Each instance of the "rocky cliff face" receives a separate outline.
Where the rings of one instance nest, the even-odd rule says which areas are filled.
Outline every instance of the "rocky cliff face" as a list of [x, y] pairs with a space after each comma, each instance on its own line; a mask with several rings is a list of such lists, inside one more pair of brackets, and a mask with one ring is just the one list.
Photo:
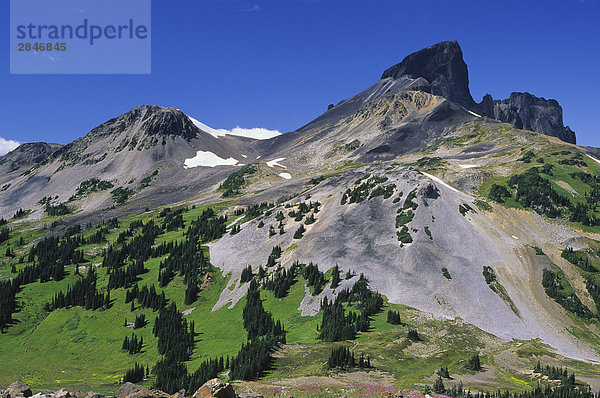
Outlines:
[[569, 128], [563, 125], [562, 109], [556, 100], [540, 98], [528, 93], [512, 93], [508, 99], [502, 100], [493, 100], [490, 95], [486, 95], [480, 104], [475, 103], [470, 93], [467, 66], [463, 59], [462, 51], [459, 44], [455, 41], [445, 41], [426, 48], [409, 55], [400, 63], [386, 70], [383, 74], [381, 79], [417, 79], [421, 78], [427, 80], [417, 89], [442, 96], [484, 116], [512, 124], [517, 128], [530, 130], [555, 137], [570, 143], [576, 143], [575, 133]]
[[489, 94], [484, 97], [481, 103], [474, 108], [478, 114], [512, 124], [519, 129], [530, 130], [556, 137], [564, 141], [575, 144], [576, 140], [575, 134], [570, 128], [563, 125], [563, 118], [562, 109], [556, 100], [540, 98], [528, 93], [513, 92], [508, 99], [502, 100], [493, 100]]
[[427, 80], [428, 84], [422, 87], [422, 90], [427, 91], [435, 95], [439, 95], [458, 103], [468, 108], [472, 107], [475, 103], [472, 98], [469, 89], [468, 73], [467, 66], [463, 59], [462, 51], [457, 41], [445, 41], [419, 51], [408, 56], [400, 63], [386, 70], [382, 75], [382, 79], [390, 78], [397, 79], [405, 76], [414, 79], [421, 77]]

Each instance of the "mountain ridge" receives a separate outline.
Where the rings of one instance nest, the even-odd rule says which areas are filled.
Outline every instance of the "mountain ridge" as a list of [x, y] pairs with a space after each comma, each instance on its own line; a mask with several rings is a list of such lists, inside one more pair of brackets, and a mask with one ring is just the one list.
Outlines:
[[486, 94], [480, 103], [475, 102], [470, 94], [467, 64], [464, 62], [462, 49], [457, 41], [445, 41], [420, 50], [405, 57], [403, 61], [389, 68], [383, 73], [381, 80], [390, 78], [396, 80], [406, 76], [414, 79], [423, 78], [428, 82], [420, 88], [434, 94], [439, 95], [454, 101], [483, 116], [512, 124], [517, 128], [529, 130], [556, 137], [564, 141], [575, 144], [576, 140], [575, 134], [568, 126], [564, 126], [562, 109], [557, 101], [553, 99], [547, 100], [528, 93], [513, 92], [508, 99], [500, 100], [493, 100], [490, 94]]

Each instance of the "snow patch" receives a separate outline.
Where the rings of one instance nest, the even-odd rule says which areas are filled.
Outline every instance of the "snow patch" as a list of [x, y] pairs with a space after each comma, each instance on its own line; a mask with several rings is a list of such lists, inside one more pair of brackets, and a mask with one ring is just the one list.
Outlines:
[[434, 176], [424, 172], [421, 173], [434, 181], [439, 183], [455, 192], [460, 192], [460, 191], [446, 183], [437, 177]]
[[470, 165], [462, 164], [458, 166], [461, 168], [466, 169], [479, 167], [479, 165]]
[[267, 162], [266, 165], [272, 168], [273, 168], [276, 166], [278, 166], [282, 168], [287, 169], [287, 167], [280, 164], [279, 163], [279, 162], [284, 160], [287, 158], [278, 158]]
[[285, 179], [289, 179], [288, 180], [292, 179], [292, 176], [288, 173], [280, 173], [279, 176]]
[[241, 156], [244, 158], [247, 158], [247, 155], [242, 154]]
[[600, 160], [597, 159], [589, 155], [586, 156], [590, 157], [594, 162], [595, 160], [595, 162], [600, 164]]
[[476, 113], [469, 110], [468, 111], [469, 113], [474, 116], [481, 118], [482, 116]]
[[186, 169], [201, 166], [210, 167], [214, 167], [218, 166], [225, 165], [233, 166], [239, 163], [239, 161], [231, 157], [224, 159], [213, 153], [209, 151], [197, 151], [196, 157], [185, 159], [183, 167]]
[[512, 239], [513, 238], [517, 240], [520, 238], [516, 237], [518, 236], [512, 235]]
[[272, 138], [282, 134], [277, 130], [271, 130], [263, 128], [242, 128], [238, 126], [230, 130], [222, 129], [215, 129], [193, 118], [188, 116], [195, 126], [201, 130], [212, 135], [217, 138], [227, 135], [231, 135], [245, 137], [260, 140], [264, 140]]

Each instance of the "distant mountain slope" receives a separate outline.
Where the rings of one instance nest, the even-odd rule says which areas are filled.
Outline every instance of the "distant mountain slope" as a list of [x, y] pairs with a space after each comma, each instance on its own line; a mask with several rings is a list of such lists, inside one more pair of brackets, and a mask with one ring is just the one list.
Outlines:
[[[8, 164], [29, 165], [24, 173], [22, 167], [0, 176], [0, 185], [11, 184], [0, 196], [0, 216], [9, 217], [19, 208], [38, 209], [36, 217], [40, 217], [43, 209], [37, 202], [44, 197], [52, 197], [55, 204], [69, 201], [72, 209], [81, 209], [87, 212], [113, 206], [113, 200], [108, 189], [83, 197], [72, 199], [81, 183], [94, 178], [109, 182], [115, 189], [120, 188], [126, 190], [128, 199], [148, 198], [146, 205], [158, 205], [188, 198], [216, 184], [230, 173], [231, 164], [242, 164], [258, 156], [249, 144], [252, 140], [247, 138], [231, 136], [216, 137], [199, 129], [188, 117], [176, 108], [165, 108], [144, 104], [93, 129], [89, 134], [62, 147], [53, 147], [46, 144], [25, 144], [1, 159]], [[46, 151], [36, 151], [36, 156], [31, 156], [32, 148], [39, 147]]]

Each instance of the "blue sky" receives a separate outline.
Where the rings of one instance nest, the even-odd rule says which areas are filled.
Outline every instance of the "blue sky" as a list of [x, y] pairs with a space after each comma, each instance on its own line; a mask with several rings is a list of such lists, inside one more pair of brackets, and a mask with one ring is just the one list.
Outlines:
[[[0, 30], [0, 61], [4, 66], [0, 74], [0, 138], [22, 142], [41, 141], [67, 143], [85, 134], [94, 127], [141, 104], [174, 106], [214, 128], [261, 127], [287, 132], [296, 129], [326, 110], [327, 105], [351, 96], [377, 81], [384, 69], [399, 62], [409, 53], [443, 40], [459, 40], [469, 69], [471, 93], [478, 102], [488, 92], [495, 98], [506, 98], [513, 91], [527, 91], [539, 96], [557, 99], [564, 109], [565, 122], [576, 131], [578, 143], [600, 147], [600, 121], [597, 115], [600, 104], [600, 27], [600, 2], [592, 0], [499, 1], [319, 0], [152, 0], [152, 74], [145, 75], [9, 75], [9, 33], [7, 28]], [[9, 25], [8, 0], [0, 3], [0, 25]]]

